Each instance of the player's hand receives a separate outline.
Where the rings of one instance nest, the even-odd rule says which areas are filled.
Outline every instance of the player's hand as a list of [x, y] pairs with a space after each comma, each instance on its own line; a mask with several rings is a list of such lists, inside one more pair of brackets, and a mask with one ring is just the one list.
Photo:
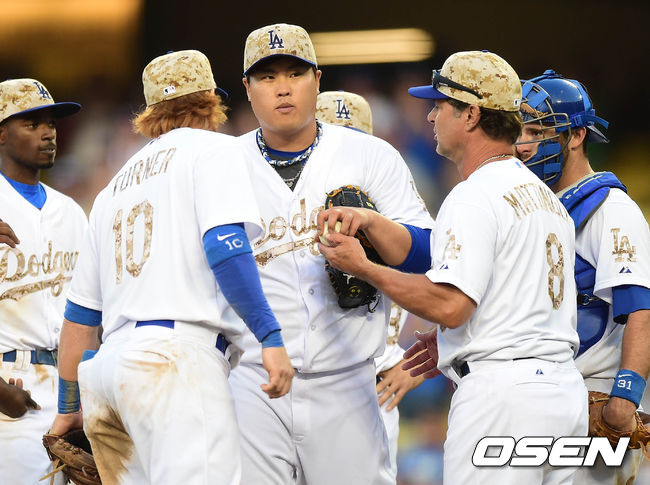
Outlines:
[[327, 246], [321, 243], [318, 244], [319, 250], [332, 266], [348, 274], [360, 277], [364, 274], [364, 269], [367, 265], [372, 264], [367, 258], [365, 252], [358, 239], [354, 237], [328, 232], [326, 237], [330, 245]]
[[20, 241], [10, 226], [6, 223], [0, 219], [0, 244], [4, 243], [8, 245], [14, 249]]
[[389, 402], [386, 408], [387, 411], [390, 411], [398, 405], [406, 393], [418, 386], [424, 381], [424, 376], [411, 376], [409, 372], [402, 369], [402, 365], [407, 361], [403, 360], [390, 369], [383, 371], [379, 373], [380, 381], [376, 387], [379, 398], [379, 405], [380, 407]]
[[[328, 233], [338, 232], [344, 235], [354, 236], [358, 230], [363, 230], [368, 228], [371, 223], [374, 211], [367, 209], [341, 206], [337, 206], [319, 212], [317, 218], [317, 238], [323, 234], [324, 224], [328, 223]], [[339, 230], [337, 232], [335, 229], [337, 221], [341, 223]]]
[[280, 347], [268, 347], [262, 349], [262, 355], [263, 365], [269, 375], [269, 382], [261, 386], [262, 390], [272, 398], [277, 398], [283, 396], [290, 390], [293, 376], [295, 372], [284, 346]]
[[62, 435], [71, 430], [76, 429], [83, 428], [83, 415], [81, 410], [74, 413], [62, 414], [57, 414], [50, 430], [49, 433], [55, 435]]
[[24, 415], [29, 409], [40, 410], [41, 408], [31, 397], [30, 391], [23, 390], [23, 383], [22, 379], [18, 379], [10, 378], [8, 383], [0, 379], [0, 412], [12, 418], [18, 418]]
[[636, 429], [637, 426], [634, 414], [636, 410], [636, 405], [628, 400], [613, 396], [604, 407], [602, 412], [604, 421], [607, 425], [616, 430], [626, 432], [630, 432]]
[[415, 335], [418, 340], [404, 354], [404, 359], [408, 359], [402, 366], [402, 370], [410, 370], [410, 375], [414, 377], [421, 375], [426, 379], [436, 377], [442, 373], [437, 367], [438, 359], [437, 336], [437, 328], [425, 333], [415, 332]]

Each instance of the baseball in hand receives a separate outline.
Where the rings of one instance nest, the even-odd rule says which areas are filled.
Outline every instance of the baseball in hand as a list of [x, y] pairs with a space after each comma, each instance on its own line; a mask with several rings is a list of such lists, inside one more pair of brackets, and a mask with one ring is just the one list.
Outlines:
[[[323, 233], [319, 238], [321, 243], [325, 245], [325, 246], [329, 246], [329, 244], [325, 236], [328, 232], [328, 225], [326, 220], [323, 231]], [[335, 230], [336, 232], [340, 232], [341, 224], [340, 220], [335, 223]]]

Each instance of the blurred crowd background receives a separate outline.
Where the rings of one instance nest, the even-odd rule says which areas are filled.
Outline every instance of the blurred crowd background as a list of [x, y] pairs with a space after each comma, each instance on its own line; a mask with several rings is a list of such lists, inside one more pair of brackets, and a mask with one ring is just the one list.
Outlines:
[[[511, 0], [448, 2], [418, 0], [398, 2], [356, 1], [302, 2], [250, 1], [230, 4], [205, 0], [0, 0], [0, 79], [31, 77], [43, 82], [57, 101], [77, 101], [84, 106], [79, 114], [61, 122], [58, 127], [58, 154], [55, 168], [43, 174], [43, 181], [76, 199], [88, 212], [97, 193], [135, 151], [148, 141], [133, 133], [129, 122], [144, 105], [140, 72], [151, 59], [172, 50], [197, 49], [209, 56], [218, 86], [228, 91], [229, 119], [222, 131], [236, 136], [258, 127], [241, 84], [244, 39], [251, 30], [276, 22], [300, 24], [309, 32], [364, 31], [375, 29], [416, 28], [428, 38], [429, 49], [422, 59], [394, 63], [375, 56], [373, 64], [360, 60], [322, 65], [321, 91], [342, 89], [364, 95], [373, 110], [374, 133], [398, 148], [412, 171], [419, 190], [434, 217], [447, 192], [459, 181], [454, 165], [436, 155], [431, 130], [425, 118], [432, 104], [409, 97], [407, 87], [430, 83], [432, 69], [440, 67], [448, 55], [459, 50], [489, 49], [505, 58], [525, 80], [550, 68], [586, 84], [599, 115], [612, 123], [607, 133], [612, 143], [591, 147], [589, 155], [595, 170], [614, 170], [648, 218], [650, 214], [650, 136], [648, 80], [650, 5], [647, 1], [562, 0], [541, 2], [519, 2]], [[452, 386], [443, 376], [426, 382], [406, 396], [400, 405], [401, 421], [399, 471], [400, 485], [438, 485], [442, 479], [442, 447]], [[413, 318], [399, 341], [405, 349], [412, 341], [412, 330], [428, 328], [426, 323]], [[647, 465], [637, 483], [650, 483], [650, 472]]]

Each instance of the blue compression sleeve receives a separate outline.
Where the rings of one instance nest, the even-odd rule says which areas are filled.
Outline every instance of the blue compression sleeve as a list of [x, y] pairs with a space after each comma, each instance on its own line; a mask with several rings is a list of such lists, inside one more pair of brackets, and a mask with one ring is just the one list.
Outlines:
[[206, 255], [211, 267], [231, 257], [239, 254], [252, 253], [252, 251], [243, 224], [229, 224], [215, 227], [207, 231], [203, 237], [203, 242]]
[[613, 310], [614, 321], [619, 324], [623, 324], [627, 322], [627, 318], [629, 314], [642, 309], [650, 309], [650, 289], [645, 287], [634, 285], [623, 285], [612, 288]]
[[90, 309], [74, 303], [67, 299], [64, 315], [64, 318], [72, 322], [88, 326], [99, 326], [102, 321], [102, 312], [100, 311]]
[[225, 225], [213, 228], [207, 232], [203, 239], [206, 256], [222, 292], [227, 300], [253, 333], [259, 342], [265, 341], [266, 336], [270, 337], [270, 346], [282, 346], [281, 336], [280, 345], [276, 345], [277, 337], [269, 336], [271, 332], [280, 330], [280, 326], [275, 317], [263, 293], [258, 271], [249, 242], [242, 225]]
[[261, 342], [263, 348], [276, 347], [282, 347], [283, 343], [280, 330], [274, 330], [267, 335]]
[[404, 262], [397, 266], [393, 266], [393, 268], [403, 272], [416, 273], [422, 274], [427, 272], [431, 267], [431, 247], [430, 243], [431, 233], [431, 229], [425, 229], [406, 224], [401, 224], [410, 232], [412, 241], [410, 250]]

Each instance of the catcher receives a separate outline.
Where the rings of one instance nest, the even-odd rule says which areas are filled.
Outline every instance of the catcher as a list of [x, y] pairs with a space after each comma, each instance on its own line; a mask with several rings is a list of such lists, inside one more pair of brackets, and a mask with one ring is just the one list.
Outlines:
[[[613, 444], [621, 436], [631, 435], [630, 447], [637, 449], [648, 442], [648, 433], [636, 411], [643, 396], [650, 365], [650, 232], [643, 213], [627, 193], [625, 185], [611, 172], [593, 172], [588, 156], [588, 148], [595, 143], [609, 143], [608, 139], [597, 125], [607, 128], [608, 122], [597, 116], [592, 102], [584, 85], [577, 80], [567, 79], [552, 70], [547, 70], [541, 75], [524, 82], [522, 92], [524, 99], [524, 126], [517, 147], [521, 160], [554, 191], [571, 216], [575, 229], [575, 279], [577, 290], [577, 327], [580, 343], [575, 361], [590, 392], [590, 435], [607, 436]], [[629, 449], [620, 467], [607, 467], [602, 463], [577, 470], [574, 483], [580, 485], [625, 483], [630, 485], [635, 479], [642, 459], [641, 452]]]

